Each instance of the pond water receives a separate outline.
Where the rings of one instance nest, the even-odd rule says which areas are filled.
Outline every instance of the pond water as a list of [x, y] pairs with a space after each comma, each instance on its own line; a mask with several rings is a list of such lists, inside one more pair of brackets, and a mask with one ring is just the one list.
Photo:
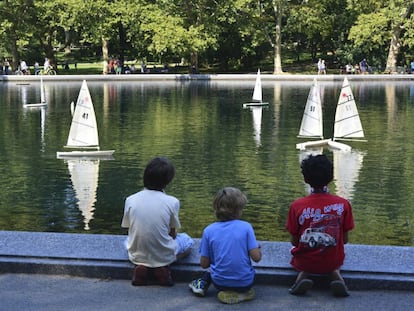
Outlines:
[[[71, 120], [70, 101], [76, 101], [82, 81], [64, 82], [45, 81], [45, 88], [49, 106], [45, 109], [23, 109], [23, 103], [35, 102], [40, 99], [40, 82], [10, 82], [0, 84], [0, 150], [1, 157], [0, 230], [50, 231], [59, 232], [125, 234], [126, 230], [120, 227], [125, 197], [142, 188], [142, 173], [146, 164], [152, 157], [160, 155], [169, 157], [176, 167], [176, 177], [166, 191], [180, 199], [182, 230], [194, 237], [200, 237], [204, 227], [214, 220], [211, 204], [215, 191], [224, 186], [235, 186], [245, 192], [249, 201], [242, 218], [252, 223], [259, 240], [288, 241], [289, 237], [284, 228], [287, 212], [291, 201], [306, 194], [308, 190], [302, 179], [299, 164], [304, 154], [295, 148], [295, 144], [305, 140], [297, 138], [300, 123], [311, 82], [263, 81], [263, 97], [271, 105], [257, 114], [241, 106], [250, 100], [254, 81], [198, 81], [88, 82], [98, 122], [101, 147], [105, 149], [115, 149], [114, 160], [86, 161], [67, 161], [56, 158], [56, 151], [62, 151], [68, 135]], [[367, 142], [351, 142], [352, 151], [338, 160], [335, 152], [324, 150], [341, 170], [330, 185], [330, 191], [346, 196], [353, 206], [356, 227], [350, 237], [352, 244], [414, 245], [414, 141], [411, 136], [414, 131], [414, 83], [401, 81], [373, 82], [350, 81], [357, 103]], [[325, 137], [332, 137], [334, 113], [342, 82], [320, 81], [323, 102]]]

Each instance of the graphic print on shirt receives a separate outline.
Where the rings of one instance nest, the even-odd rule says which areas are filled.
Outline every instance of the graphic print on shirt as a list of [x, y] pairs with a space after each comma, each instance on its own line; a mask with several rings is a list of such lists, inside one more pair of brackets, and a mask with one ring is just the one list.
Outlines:
[[336, 246], [337, 242], [339, 238], [341, 217], [343, 209], [339, 208], [335, 210], [333, 214], [328, 214], [333, 211], [330, 206], [324, 207], [324, 211], [329, 213], [324, 215], [318, 208], [315, 213], [313, 209], [310, 209], [305, 209], [300, 217], [299, 222], [305, 223], [305, 219], [311, 220], [307, 229], [305, 229], [300, 238], [300, 243], [304, 244], [308, 247], [313, 249], [316, 248], [321, 248], [332, 247]]

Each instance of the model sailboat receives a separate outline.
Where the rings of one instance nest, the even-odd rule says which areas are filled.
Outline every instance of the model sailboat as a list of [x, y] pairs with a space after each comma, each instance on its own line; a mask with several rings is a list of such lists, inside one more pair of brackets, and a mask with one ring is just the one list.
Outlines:
[[28, 108], [44, 107], [47, 106], [47, 102], [46, 99], [44, 86], [42, 76], [40, 76], [40, 102], [38, 103], [31, 103], [23, 104], [23, 107]]
[[323, 123], [320, 96], [316, 95], [319, 91], [314, 91], [316, 80], [309, 94], [302, 121], [299, 133], [299, 137], [307, 137], [312, 138], [319, 137], [320, 140], [307, 142], [296, 144], [296, 148], [303, 150], [307, 148], [319, 146], [327, 146], [336, 149], [348, 151], [352, 149], [350, 146], [339, 142], [336, 140], [352, 140], [364, 138], [364, 134], [358, 112], [355, 100], [347, 78], [345, 78], [343, 82], [341, 92], [338, 101], [335, 115], [334, 136], [332, 139], [323, 139], [322, 121]]
[[57, 158], [74, 157], [111, 157], [115, 150], [100, 150], [97, 125], [94, 108], [89, 90], [85, 79], [82, 84], [73, 115], [72, 121], [67, 141], [66, 148], [73, 148], [79, 150], [64, 152], [57, 152]]
[[245, 108], [257, 106], [267, 106], [270, 104], [266, 102], [263, 102], [262, 93], [262, 86], [261, 81], [260, 70], [259, 68], [257, 73], [255, 85], [252, 98], [252, 102], [243, 104], [243, 108]]

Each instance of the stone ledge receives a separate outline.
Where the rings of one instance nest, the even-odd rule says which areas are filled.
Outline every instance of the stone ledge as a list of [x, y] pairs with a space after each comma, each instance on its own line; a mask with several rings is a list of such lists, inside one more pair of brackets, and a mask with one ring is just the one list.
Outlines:
[[[0, 273], [23, 273], [60, 274], [96, 278], [131, 279], [133, 265], [129, 262], [127, 252], [124, 246], [125, 236], [117, 235], [104, 235], [30, 232], [0, 231]], [[414, 290], [414, 247], [360, 245], [350, 244], [346, 246], [346, 260], [342, 269], [342, 273], [350, 289], [391, 289]], [[262, 262], [255, 264], [257, 283], [289, 285], [295, 280], [296, 272], [290, 267], [290, 243], [261, 241], [263, 256]], [[177, 281], [188, 281], [200, 275], [202, 271], [199, 265], [198, 247], [200, 240], [195, 238], [195, 244], [190, 256], [172, 265], [174, 277]], [[322, 286], [326, 286], [326, 280], [322, 277], [315, 277]]]

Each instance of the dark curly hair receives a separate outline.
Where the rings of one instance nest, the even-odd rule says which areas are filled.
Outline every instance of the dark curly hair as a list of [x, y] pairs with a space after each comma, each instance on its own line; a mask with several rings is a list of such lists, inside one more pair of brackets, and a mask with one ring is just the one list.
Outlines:
[[312, 188], [322, 188], [330, 183], [333, 179], [333, 165], [331, 161], [326, 157], [323, 153], [322, 155], [311, 155], [304, 159], [301, 163], [301, 170], [304, 177], [305, 182], [309, 184]]

